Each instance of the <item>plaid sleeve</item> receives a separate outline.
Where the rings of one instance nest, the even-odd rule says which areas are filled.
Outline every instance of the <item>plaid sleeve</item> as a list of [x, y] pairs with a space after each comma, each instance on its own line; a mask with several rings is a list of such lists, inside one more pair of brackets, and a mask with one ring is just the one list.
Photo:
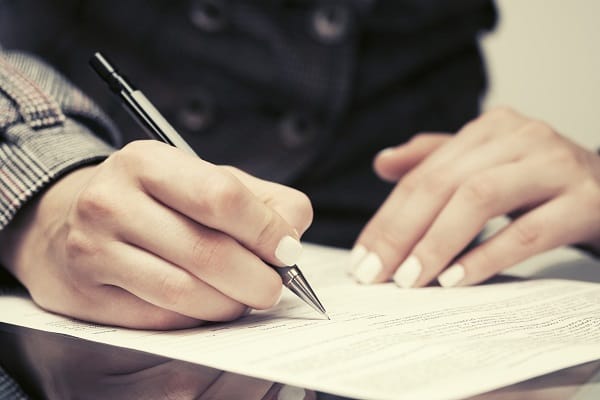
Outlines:
[[0, 229], [4, 228], [24, 204], [43, 188], [64, 174], [80, 166], [98, 162], [107, 157], [118, 143], [118, 133], [109, 120], [93, 102], [57, 72], [40, 60], [26, 54], [4, 52], [0, 48]]
[[20, 387], [0, 366], [0, 400], [25, 400], [29, 397], [24, 393]]

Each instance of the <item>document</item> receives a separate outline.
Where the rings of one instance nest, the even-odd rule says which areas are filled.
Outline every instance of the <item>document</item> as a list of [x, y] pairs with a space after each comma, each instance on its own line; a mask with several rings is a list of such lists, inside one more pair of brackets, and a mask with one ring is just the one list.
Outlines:
[[561, 279], [500, 279], [495, 282], [467, 288], [445, 288], [400, 289], [391, 283], [369, 286], [357, 284], [346, 275], [347, 251], [307, 245], [301, 267], [328, 310], [331, 320], [326, 320], [294, 296], [286, 294], [279, 305], [272, 310], [255, 312], [236, 322], [168, 332], [131, 330], [84, 323], [42, 311], [27, 296], [3, 295], [0, 299], [0, 320], [7, 323], [74, 336], [85, 339], [143, 351], [255, 377], [359, 399], [460, 399], [564, 368], [600, 358], [600, 284]]

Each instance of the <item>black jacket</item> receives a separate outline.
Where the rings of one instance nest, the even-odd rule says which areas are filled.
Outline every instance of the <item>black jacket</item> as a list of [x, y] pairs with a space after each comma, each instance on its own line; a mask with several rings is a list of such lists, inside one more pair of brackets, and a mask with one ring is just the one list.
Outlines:
[[419, 131], [453, 131], [478, 114], [480, 99], [487, 83], [477, 37], [493, 26], [496, 14], [491, 0], [318, 0], [123, 0], [116, 2], [80, 0], [7, 0], [0, 3], [0, 42], [4, 47], [26, 50], [46, 59], [101, 105], [121, 129], [125, 141], [144, 136], [86, 65], [92, 51], [102, 50], [118, 63], [205, 159], [213, 162], [233, 165], [261, 177], [295, 186], [309, 195], [315, 209], [315, 222], [304, 240], [348, 247], [390, 190], [390, 186], [379, 181], [371, 170], [372, 159], [379, 149], [404, 142]]

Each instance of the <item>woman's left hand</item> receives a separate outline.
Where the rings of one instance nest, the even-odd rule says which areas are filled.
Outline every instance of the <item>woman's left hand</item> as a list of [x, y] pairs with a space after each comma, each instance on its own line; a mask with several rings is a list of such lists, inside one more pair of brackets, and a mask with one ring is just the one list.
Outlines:
[[[465, 126], [456, 136], [423, 134], [403, 145], [382, 151], [375, 160], [375, 169], [382, 178], [398, 182], [394, 190], [360, 234], [352, 253], [352, 274], [361, 283], [383, 282], [391, 278], [401, 287], [422, 287], [436, 278], [442, 286], [458, 286], [475, 284], [533, 255], [563, 245], [578, 244], [600, 253], [600, 157], [563, 137], [545, 123], [528, 118], [510, 109], [500, 108], [488, 112]], [[464, 251], [491, 218], [506, 214], [516, 218], [486, 241], [469, 250]]]

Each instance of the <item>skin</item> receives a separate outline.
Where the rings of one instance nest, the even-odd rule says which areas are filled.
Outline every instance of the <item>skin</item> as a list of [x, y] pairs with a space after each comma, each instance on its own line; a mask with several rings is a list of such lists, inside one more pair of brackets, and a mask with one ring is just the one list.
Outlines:
[[[559, 135], [552, 127], [507, 108], [499, 108], [488, 112], [465, 126], [454, 136], [439, 134], [422, 134], [403, 145], [382, 151], [374, 161], [375, 170], [381, 178], [397, 183], [392, 192], [361, 233], [353, 251], [352, 274], [363, 283], [383, 282], [392, 278], [402, 287], [423, 287], [438, 278], [444, 287], [476, 284], [509, 267], [534, 255], [559, 246], [576, 244], [584, 246], [596, 254], [600, 253], [600, 157]], [[502, 215], [513, 216], [508, 224], [489, 239], [465, 251], [489, 220]]]
[[[59, 180], [33, 202], [0, 235], [0, 260], [29, 290], [35, 302], [47, 310], [95, 322], [135, 328], [170, 329], [194, 326], [204, 321], [224, 321], [238, 318], [250, 308], [264, 309], [275, 305], [281, 293], [281, 279], [264, 261], [283, 266], [274, 254], [280, 240], [287, 235], [298, 239], [312, 221], [310, 201], [302, 193], [280, 185], [262, 181], [233, 168], [214, 165], [157, 142], [143, 141], [128, 145], [97, 166], [79, 169]], [[407, 144], [381, 152], [375, 160], [375, 171], [383, 178], [397, 183], [396, 187], [359, 236], [353, 255], [353, 275], [362, 283], [384, 282], [392, 278], [402, 287], [423, 287], [437, 278], [444, 286], [475, 284], [535, 254], [561, 245], [578, 244], [600, 253], [600, 157], [560, 136], [550, 126], [504, 108], [489, 112], [465, 126], [457, 135], [420, 134]], [[508, 214], [514, 217], [508, 225], [486, 241], [465, 252], [466, 247], [492, 217]], [[406, 259], [413, 265], [412, 277], [398, 272], [406, 270]], [[421, 265], [415, 275], [415, 260]]]
[[45, 309], [85, 320], [134, 328], [169, 329], [191, 327], [206, 321], [225, 321], [235, 319], [247, 312], [248, 308], [264, 309], [273, 306], [279, 299], [282, 287], [281, 279], [264, 261], [280, 266], [285, 265], [274, 255], [280, 240], [288, 235], [297, 240], [312, 222], [312, 209], [308, 198], [298, 191], [252, 177], [234, 168], [217, 166], [156, 141], [140, 141], [129, 144], [98, 165], [79, 169], [62, 178], [39, 197], [1, 234], [1, 260], [27, 288], [35, 302]]

